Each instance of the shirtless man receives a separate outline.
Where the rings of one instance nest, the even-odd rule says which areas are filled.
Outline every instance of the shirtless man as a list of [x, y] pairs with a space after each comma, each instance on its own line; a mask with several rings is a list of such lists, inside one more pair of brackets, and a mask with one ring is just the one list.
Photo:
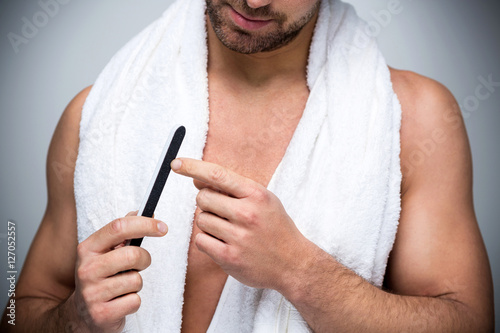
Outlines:
[[[314, 331], [389, 331], [490, 332], [494, 326], [492, 282], [487, 256], [475, 217], [472, 200], [471, 154], [465, 129], [457, 104], [448, 90], [438, 83], [413, 73], [390, 69], [394, 89], [402, 103], [401, 154], [403, 180], [401, 189], [402, 211], [396, 241], [389, 261], [383, 290], [378, 289], [348, 270], [301, 235], [287, 216], [276, 197], [265, 188], [284, 153], [303, 111], [309, 94], [305, 73], [309, 46], [317, 16], [317, 0], [258, 0], [234, 1], [247, 17], [266, 6], [286, 18], [285, 27], [293, 30], [302, 26], [297, 35], [282, 33], [277, 40], [259, 38], [261, 30], [243, 37], [231, 29], [229, 12], [217, 6], [221, 1], [208, 0], [213, 20], [208, 20], [210, 124], [203, 162], [186, 159], [178, 160], [172, 165], [176, 172], [194, 178], [200, 192], [189, 256], [182, 330], [186, 332], [205, 332], [209, 325], [228, 273], [250, 286], [277, 289], [295, 306]], [[71, 328], [84, 332], [118, 332], [123, 328], [125, 316], [139, 309], [142, 280], [138, 272], [150, 266], [150, 256], [144, 248], [115, 246], [130, 238], [164, 236], [167, 231], [164, 222], [130, 215], [111, 222], [81, 243], [77, 244], [76, 215], [72, 172], [65, 173], [61, 183], [52, 168], [47, 167], [49, 199], [47, 209], [28, 256], [17, 287], [17, 327], [9, 327], [4, 320], [4, 327], [29, 332], [59, 332]], [[48, 154], [48, 166], [55, 162], [66, 163], [67, 151], [77, 151], [79, 143], [79, 123], [83, 104], [91, 87], [77, 95], [64, 112], [54, 134]], [[251, 168], [238, 148], [245, 144], [247, 135], [268, 123], [271, 108], [287, 105], [289, 114], [277, 136], [255, 148], [263, 153]], [[239, 225], [237, 230], [225, 230], [211, 212], [233, 213], [224, 200], [245, 199], [241, 213], [253, 222]], [[423, 140], [436, 137], [435, 129], [441, 129], [436, 151], [417, 166], [411, 164], [411, 155]], [[209, 234], [216, 235], [225, 232], [247, 236], [237, 243], [237, 251], [231, 252]], [[281, 243], [270, 252], [266, 246], [269, 237], [277, 233], [283, 235]], [[273, 233], [262, 231], [263, 221], [270, 219]], [[255, 111], [249, 116], [246, 106], [250, 100]], [[209, 188], [232, 194], [232, 199]], [[276, 212], [272, 218], [262, 215], [268, 211]], [[111, 276], [111, 272], [128, 272]], [[243, 19], [240, 24], [253, 24]], [[258, 260], [265, 254], [267, 261]], [[273, 24], [261, 29], [273, 29]]]

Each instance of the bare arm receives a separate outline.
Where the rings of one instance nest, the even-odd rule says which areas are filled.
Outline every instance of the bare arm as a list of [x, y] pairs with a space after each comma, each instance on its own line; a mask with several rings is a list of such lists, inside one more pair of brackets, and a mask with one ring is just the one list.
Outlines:
[[157, 220], [130, 215], [112, 221], [78, 245], [77, 238], [76, 212], [73, 188], [73, 179], [79, 140], [78, 136], [82, 107], [91, 88], [86, 88], [69, 105], [63, 114], [54, 134], [49, 150], [47, 163], [48, 203], [46, 212], [29, 252], [17, 285], [16, 296], [16, 326], [9, 325], [5, 319], [2, 323], [2, 331], [29, 332], [120, 332], [125, 323], [125, 316], [138, 310], [141, 300], [137, 293], [142, 287], [142, 279], [138, 272], [148, 267], [151, 262], [150, 254], [142, 248], [132, 246], [124, 248], [121, 244], [127, 239], [149, 236], [161, 237], [166, 234], [166, 225]]
[[473, 210], [471, 156], [464, 125], [457, 105], [450, 93], [439, 84], [411, 73], [392, 72], [394, 87], [403, 105], [403, 123], [401, 132], [403, 181], [402, 190], [402, 212], [395, 246], [391, 254], [386, 279], [387, 292], [374, 287], [338, 263], [319, 249], [313, 249], [308, 270], [302, 272], [284, 291], [285, 296], [293, 303], [316, 332], [345, 331], [399, 332], [403, 331], [468, 332], [492, 332], [494, 323], [491, 274], [486, 253]]
[[[61, 118], [54, 133], [47, 157], [47, 172], [48, 202], [46, 211], [30, 249], [17, 285], [16, 295], [17, 317], [17, 327], [9, 327], [21, 331], [32, 331], [45, 321], [43, 314], [65, 311], [57, 306], [70, 296], [74, 288], [74, 274], [77, 242], [76, 219], [76, 213], [73, 190], [73, 174], [79, 141], [78, 136], [81, 111], [84, 102], [90, 90], [90, 86], [84, 90], [73, 99], [66, 109]], [[49, 326], [52, 331], [63, 331], [65, 327]], [[9, 328], [5, 320], [2, 328]], [[25, 323], [25, 328], [20, 328], [20, 323]]]

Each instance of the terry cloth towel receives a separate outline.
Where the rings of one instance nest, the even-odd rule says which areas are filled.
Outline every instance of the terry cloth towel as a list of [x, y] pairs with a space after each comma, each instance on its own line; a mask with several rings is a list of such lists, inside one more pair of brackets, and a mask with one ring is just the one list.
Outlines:
[[[323, 0], [311, 47], [307, 73], [310, 95], [302, 117], [280, 164], [273, 175], [268, 188], [279, 197], [287, 211], [303, 234], [342, 263], [375, 286], [381, 286], [389, 253], [393, 246], [399, 218], [401, 173], [399, 164], [401, 108], [392, 88], [388, 68], [366, 24], [359, 19], [351, 6], [335, 0]], [[203, 0], [178, 0], [162, 16], [127, 44], [109, 63], [97, 80], [83, 108], [80, 130], [80, 144], [74, 182], [80, 242], [112, 220], [138, 208], [171, 128], [175, 124], [183, 124], [188, 132], [179, 156], [202, 159], [209, 121], [205, 5]], [[163, 238], [146, 238], [142, 246], [152, 254], [152, 265], [142, 273], [144, 286], [140, 293], [143, 303], [137, 313], [127, 317], [126, 330], [134, 332], [180, 332], [187, 258], [197, 192], [190, 179], [175, 174], [170, 177], [156, 211], [156, 217], [169, 224], [169, 234]], [[228, 277], [208, 332], [309, 332], [310, 328], [293, 306], [276, 291], [250, 288]], [[272, 124], [263, 132], [274, 130]]]

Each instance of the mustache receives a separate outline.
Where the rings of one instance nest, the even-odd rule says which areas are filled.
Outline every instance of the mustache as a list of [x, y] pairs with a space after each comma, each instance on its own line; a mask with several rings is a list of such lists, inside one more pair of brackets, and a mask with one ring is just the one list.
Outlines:
[[234, 9], [238, 11], [242, 14], [245, 14], [252, 17], [262, 17], [275, 20], [279, 23], [283, 23], [287, 20], [287, 16], [285, 14], [277, 12], [272, 10], [270, 5], [265, 6], [257, 8], [250, 8], [245, 0], [233, 0], [231, 1], [225, 1], [225, 4], [230, 6]]

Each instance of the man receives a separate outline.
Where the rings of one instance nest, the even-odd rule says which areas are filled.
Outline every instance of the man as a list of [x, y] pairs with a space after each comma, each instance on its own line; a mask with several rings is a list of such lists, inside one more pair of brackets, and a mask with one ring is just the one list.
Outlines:
[[[199, 192], [188, 259], [182, 316], [182, 332], [204, 332], [211, 324], [228, 274], [245, 285], [278, 291], [294, 306], [313, 331], [420, 331], [485, 332], [493, 330], [492, 283], [488, 260], [475, 217], [472, 202], [471, 158], [465, 128], [455, 101], [449, 92], [436, 82], [412, 73], [390, 69], [391, 80], [402, 107], [401, 142], [401, 215], [395, 243], [389, 259], [383, 290], [375, 287], [302, 235], [275, 195], [266, 189], [288, 146], [303, 114], [310, 94], [306, 74], [309, 51], [320, 9], [320, 0], [267, 0], [227, 1], [207, 0], [208, 68], [210, 115], [209, 130], [202, 161], [181, 158], [171, 163], [174, 172], [194, 179]], [[20, 331], [62, 331], [66, 330], [118, 332], [123, 329], [126, 315], [136, 312], [142, 305], [137, 293], [144, 283], [138, 272], [151, 265], [151, 257], [145, 249], [120, 245], [127, 239], [142, 237], [163, 237], [167, 232], [166, 224], [158, 220], [129, 215], [110, 221], [78, 245], [73, 171], [58, 175], [52, 165], [67, 162], [67, 153], [78, 150], [81, 112], [90, 90], [90, 86], [75, 97], [63, 114], [54, 135], [49, 152], [47, 173], [49, 193], [48, 207], [25, 264], [17, 289], [17, 324]], [[284, 107], [287, 116], [267, 140], [250, 143], [248, 134], [266, 126], [272, 119], [272, 111]], [[436, 141], [435, 151], [416, 163], [415, 153], [428, 138]], [[240, 148], [249, 146], [260, 153], [248, 157]], [[249, 114], [248, 104], [258, 111]]]

